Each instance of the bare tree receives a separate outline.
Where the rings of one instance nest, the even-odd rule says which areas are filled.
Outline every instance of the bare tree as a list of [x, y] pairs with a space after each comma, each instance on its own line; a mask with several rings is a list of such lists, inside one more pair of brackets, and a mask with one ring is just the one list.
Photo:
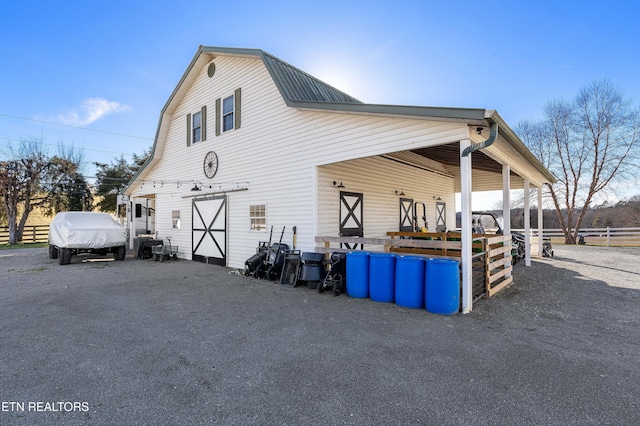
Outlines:
[[639, 146], [640, 113], [628, 98], [607, 80], [594, 82], [580, 90], [573, 101], [555, 100], [547, 103], [543, 111], [543, 119], [537, 122], [525, 121], [518, 124], [517, 131], [527, 146], [554, 175], [558, 181], [552, 186], [548, 184], [548, 193], [552, 200], [567, 244], [575, 244], [585, 214], [595, 196], [604, 191], [615, 182], [636, 173], [638, 169], [637, 157]]
[[37, 207], [47, 207], [52, 203], [56, 203], [61, 193], [63, 193], [71, 178], [77, 174], [81, 157], [72, 150], [66, 152], [62, 151], [60, 155], [54, 156], [49, 155], [41, 138], [22, 139], [17, 149], [11, 151], [11, 159], [0, 163], [0, 196], [3, 200], [9, 231], [9, 244], [14, 244], [22, 240], [22, 236], [29, 214]]

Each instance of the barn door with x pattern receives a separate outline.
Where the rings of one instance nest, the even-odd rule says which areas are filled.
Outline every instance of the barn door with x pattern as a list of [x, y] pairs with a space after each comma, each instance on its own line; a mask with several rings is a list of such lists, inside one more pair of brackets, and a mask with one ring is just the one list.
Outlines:
[[404, 198], [400, 198], [399, 203], [400, 212], [399, 221], [399, 232], [413, 232], [413, 207], [414, 209], [413, 199]]
[[[340, 229], [339, 227], [340, 236], [351, 237], [364, 237], [363, 224], [363, 195], [364, 194], [340, 191]], [[349, 249], [356, 249], [359, 244], [346, 244], [345, 242], [344, 246]], [[362, 249], [362, 244], [360, 244], [360, 248]]]
[[446, 202], [436, 202], [436, 232], [446, 232]]
[[226, 223], [227, 219], [226, 214], [226, 196], [219, 196], [200, 199], [194, 199], [192, 205], [192, 260], [205, 263], [226, 266]]

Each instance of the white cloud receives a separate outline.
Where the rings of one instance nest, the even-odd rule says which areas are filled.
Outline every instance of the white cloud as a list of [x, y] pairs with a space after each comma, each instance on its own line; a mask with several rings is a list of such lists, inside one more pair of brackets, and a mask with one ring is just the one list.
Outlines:
[[131, 107], [117, 102], [99, 98], [87, 98], [81, 102], [79, 106], [64, 114], [59, 114], [50, 120], [63, 124], [75, 126], [85, 126], [94, 122], [105, 116], [110, 114], [129, 111]]

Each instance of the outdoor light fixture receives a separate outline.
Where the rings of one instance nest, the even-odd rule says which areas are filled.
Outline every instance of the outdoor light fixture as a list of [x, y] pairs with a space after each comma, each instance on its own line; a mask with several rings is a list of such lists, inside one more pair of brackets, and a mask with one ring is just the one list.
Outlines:
[[345, 187], [342, 182], [342, 180], [336, 181], [334, 179], [333, 183], [333, 187], [334, 186], [338, 188], [345, 188]]
[[481, 127], [477, 127], [476, 129], [476, 133], [479, 135], [483, 134], [482, 133], [483, 128]]
[[197, 182], [193, 185], [195, 186], [190, 190], [193, 191], [201, 191], [201, 186], [203, 185], [199, 182]]
[[435, 194], [433, 197], [434, 200], [441, 201], [441, 197], [438, 195], [436, 196]]
[[404, 194], [403, 190], [398, 191], [397, 189], [395, 192], [395, 193], [400, 196], [405, 196], [405, 192]]

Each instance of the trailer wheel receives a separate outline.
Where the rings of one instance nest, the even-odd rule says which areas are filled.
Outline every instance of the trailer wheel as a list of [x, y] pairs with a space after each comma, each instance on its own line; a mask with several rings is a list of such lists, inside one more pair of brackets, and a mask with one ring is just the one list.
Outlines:
[[58, 254], [59, 265], [65, 265], [70, 263], [72, 255], [71, 249], [65, 248], [60, 248]]
[[126, 253], [126, 247], [124, 246], [117, 246], [119, 247], [115, 248], [114, 255], [114, 259], [118, 261], [123, 260], [125, 259]]
[[58, 249], [54, 247], [56, 246], [50, 245], [49, 246], [49, 259], [57, 259], [58, 257]]

